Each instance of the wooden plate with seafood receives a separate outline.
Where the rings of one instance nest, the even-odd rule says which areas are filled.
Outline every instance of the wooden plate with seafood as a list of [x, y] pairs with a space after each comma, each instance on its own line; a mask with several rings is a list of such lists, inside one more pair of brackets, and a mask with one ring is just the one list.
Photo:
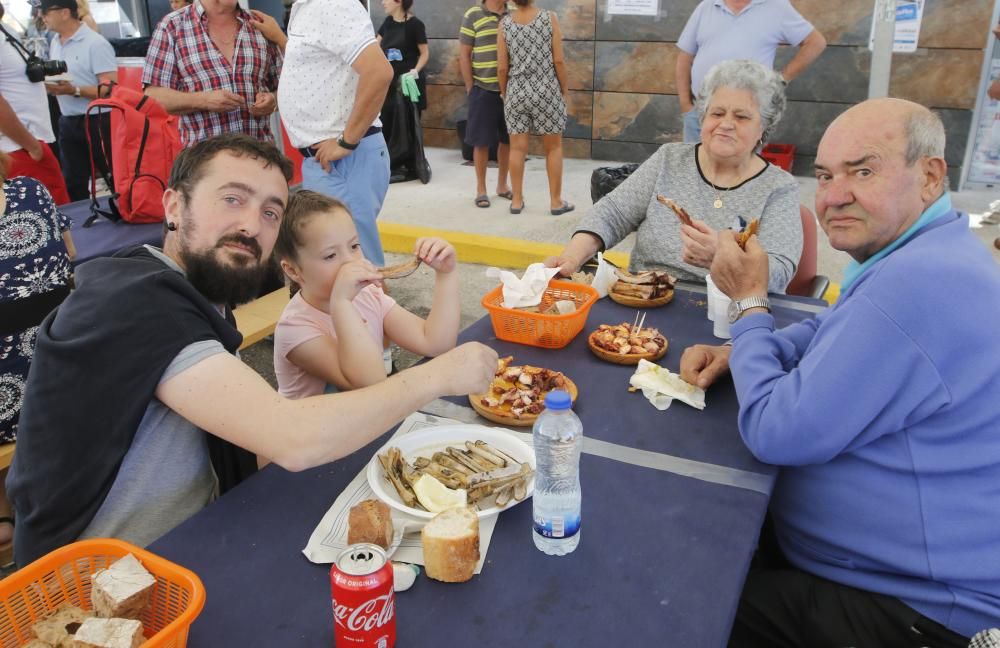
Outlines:
[[666, 354], [669, 344], [668, 340], [655, 328], [641, 327], [624, 322], [618, 325], [609, 325], [603, 324], [588, 337], [588, 346], [595, 355], [603, 360], [619, 365], [636, 365], [643, 359], [654, 363]]
[[656, 298], [646, 299], [619, 294], [613, 291], [609, 291], [608, 296], [611, 300], [619, 304], [632, 308], [650, 308], [662, 306], [671, 302], [674, 296], [674, 291], [670, 290], [669, 292]]
[[633, 274], [616, 267], [615, 272], [617, 279], [610, 287], [608, 291], [608, 297], [619, 304], [635, 308], [648, 308], [662, 306], [673, 300], [676, 279], [667, 272], [651, 270], [643, 271]]
[[[411, 518], [426, 521], [436, 515], [424, 509], [416, 500], [411, 486], [421, 475], [429, 474], [449, 488], [461, 488], [467, 492], [468, 504], [476, 509], [480, 518], [492, 516], [526, 499], [532, 494], [535, 460], [533, 449], [510, 432], [478, 425], [460, 424], [431, 427], [411, 432], [392, 439], [376, 453], [369, 463], [366, 473], [368, 483], [375, 495], [393, 509]], [[392, 472], [391, 478], [386, 470], [387, 465]]]
[[560, 372], [530, 365], [511, 365], [512, 355], [498, 360], [498, 369], [487, 393], [469, 395], [470, 404], [483, 418], [499, 424], [513, 426], [531, 426], [544, 408], [544, 399], [548, 392], [557, 389], [567, 391], [575, 403], [578, 393], [577, 385]]

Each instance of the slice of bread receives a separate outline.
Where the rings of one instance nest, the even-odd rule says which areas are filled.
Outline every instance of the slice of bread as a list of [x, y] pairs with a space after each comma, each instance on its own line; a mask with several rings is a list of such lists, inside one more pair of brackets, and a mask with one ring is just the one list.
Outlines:
[[350, 509], [348, 523], [348, 544], [367, 543], [376, 544], [384, 549], [388, 550], [392, 542], [394, 530], [389, 507], [383, 502], [373, 499], [369, 499], [361, 502]]
[[479, 548], [479, 520], [477, 515], [470, 507], [458, 507], [445, 510], [438, 514], [425, 525], [422, 531], [422, 539], [424, 563], [428, 577], [445, 582], [464, 582], [471, 579], [480, 557]]

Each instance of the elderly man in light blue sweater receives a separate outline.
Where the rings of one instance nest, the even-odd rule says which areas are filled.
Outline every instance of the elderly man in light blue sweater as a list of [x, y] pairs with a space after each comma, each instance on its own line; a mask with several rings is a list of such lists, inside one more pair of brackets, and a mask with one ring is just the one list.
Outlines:
[[740, 400], [739, 430], [748, 448], [762, 461], [783, 466], [769, 507], [778, 560], [763, 561], [767, 532], [745, 586], [730, 646], [966, 646], [970, 635], [1000, 623], [1000, 350], [995, 327], [1000, 318], [1000, 269], [969, 229], [968, 216], [955, 210], [945, 189], [944, 131], [939, 119], [922, 106], [896, 99], [878, 99], [851, 108], [830, 124], [816, 157], [817, 213], [833, 247], [852, 255], [838, 302], [812, 319], [777, 331], [767, 306], [767, 255], [753, 237], [741, 250], [731, 232], [723, 231], [710, 273], [718, 286], [731, 297], [732, 347], [694, 346], [685, 351], [680, 367], [686, 380], [706, 387], [729, 368]]

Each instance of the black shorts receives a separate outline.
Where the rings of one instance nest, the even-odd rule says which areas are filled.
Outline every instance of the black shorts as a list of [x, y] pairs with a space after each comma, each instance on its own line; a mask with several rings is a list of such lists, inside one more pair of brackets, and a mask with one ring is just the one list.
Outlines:
[[491, 147], [498, 143], [509, 144], [509, 137], [505, 121], [503, 103], [499, 93], [485, 90], [474, 85], [468, 97], [468, 116], [464, 142], [473, 147]]

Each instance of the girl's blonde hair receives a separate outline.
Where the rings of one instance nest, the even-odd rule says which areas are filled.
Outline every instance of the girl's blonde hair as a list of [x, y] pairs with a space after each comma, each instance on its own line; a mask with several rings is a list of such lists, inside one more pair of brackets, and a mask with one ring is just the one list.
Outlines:
[[[334, 212], [340, 210], [350, 216], [350, 211], [344, 203], [335, 198], [314, 191], [302, 189], [295, 193], [291, 198], [283, 216], [275, 244], [273, 253], [276, 259], [297, 262], [299, 249], [304, 243], [301, 238], [302, 232], [317, 214]], [[288, 277], [290, 294], [293, 295], [302, 288]]]

